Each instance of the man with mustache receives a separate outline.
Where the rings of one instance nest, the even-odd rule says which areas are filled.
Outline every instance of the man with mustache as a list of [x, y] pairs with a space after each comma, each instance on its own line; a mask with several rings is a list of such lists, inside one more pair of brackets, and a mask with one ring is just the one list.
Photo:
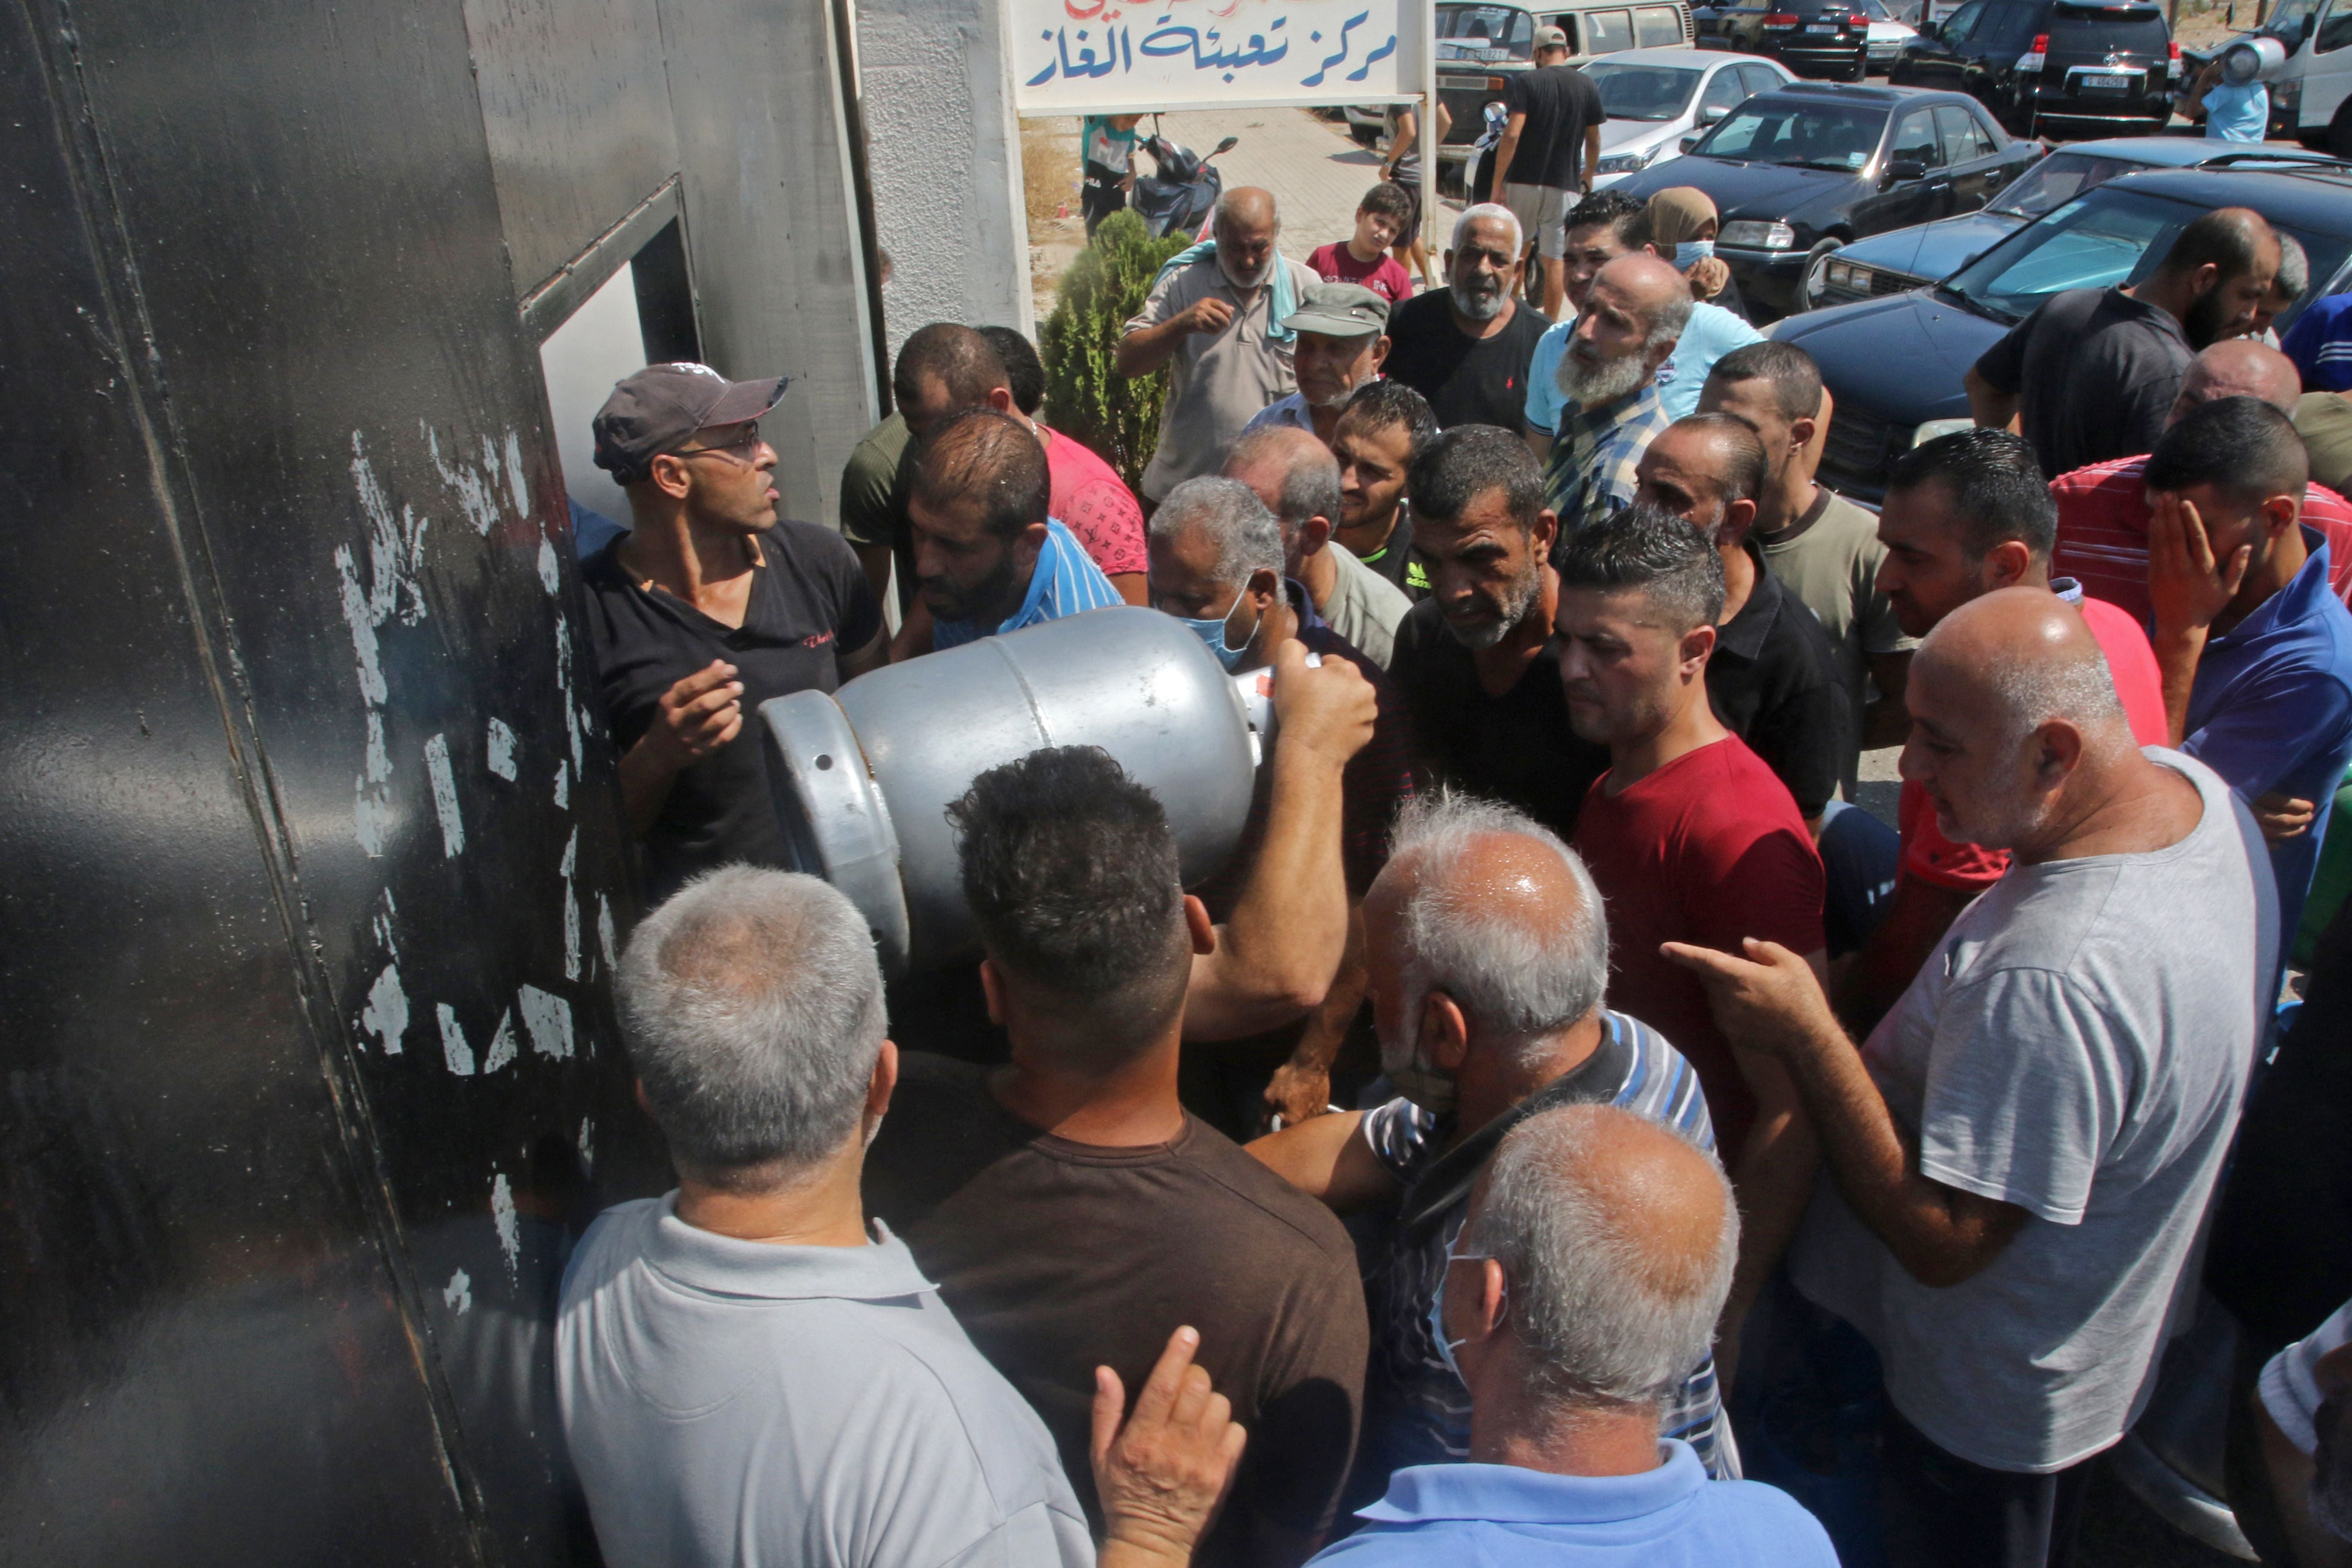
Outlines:
[[1311, 270], [1277, 254], [1280, 223], [1272, 194], [1244, 186], [1224, 193], [1213, 213], [1213, 247], [1197, 247], [1191, 261], [1162, 269], [1141, 310], [1127, 323], [1114, 353], [1114, 368], [1124, 377], [1140, 377], [1169, 367], [1171, 377], [1155, 453], [1140, 485], [1149, 510], [1179, 482], [1215, 472], [1227, 448], [1255, 415], [1297, 390], [1293, 358], [1297, 334], [1286, 321], [1318, 279]]
[[1517, 430], [1526, 399], [1526, 379], [1534, 351], [1549, 322], [1516, 301], [1521, 276], [1522, 226], [1508, 207], [1490, 203], [1470, 206], [1457, 218], [1444, 259], [1448, 288], [1423, 292], [1395, 309], [1389, 321], [1390, 349], [1385, 374], [1416, 390], [1430, 403], [1441, 428], [1480, 423]]
[[1554, 374], [1567, 406], [1551, 446], [1546, 470], [1547, 499], [1569, 537], [1631, 503], [1638, 484], [1636, 468], [1650, 440], [1670, 423], [1655, 387], [1656, 372], [1672, 355], [1694, 307], [1686, 283], [1672, 265], [1653, 255], [1634, 253], [1610, 262], [1594, 277]]
[[1548, 562], [1559, 532], [1557, 518], [1544, 504], [1541, 471], [1518, 434], [1499, 427], [1474, 426], [1445, 431], [1412, 459], [1407, 481], [1415, 531], [1412, 542], [1431, 577], [1431, 593], [1399, 624], [1390, 677], [1405, 696], [1412, 724], [1417, 766], [1425, 778], [1516, 806], [1565, 838], [1591, 784], [1609, 765], [1606, 745], [1580, 740], [1572, 728], [1558, 672], [1560, 647], [1552, 629], [1559, 581]]
[[1979, 358], [1965, 377], [1972, 417], [1979, 427], [2007, 428], [2017, 420], [2044, 474], [2066, 474], [2084, 466], [2153, 449], [2193, 356], [2212, 342], [2250, 328], [2280, 266], [2280, 241], [2264, 219], [2252, 209], [2233, 207], [2211, 212], [2183, 228], [2154, 273], [2135, 286], [2066, 290], [2053, 296]]
[[1244, 434], [1276, 426], [1306, 430], [1327, 447], [1332, 441], [1340, 413], [1357, 388], [1378, 378], [1391, 345], [1385, 332], [1391, 302], [1368, 288], [1346, 282], [1322, 282], [1308, 288], [1284, 324], [1295, 333], [1294, 371], [1298, 391], [1255, 414], [1244, 427]]

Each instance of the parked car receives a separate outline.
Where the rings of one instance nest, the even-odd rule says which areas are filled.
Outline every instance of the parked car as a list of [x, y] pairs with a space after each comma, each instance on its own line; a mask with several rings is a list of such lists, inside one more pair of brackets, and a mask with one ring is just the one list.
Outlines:
[[[2183, 227], [2209, 211], [2226, 205], [2250, 206], [2304, 245], [2314, 285], [2306, 300], [2352, 286], [2345, 262], [2352, 251], [2352, 168], [2317, 164], [2161, 170], [2126, 174], [2100, 184], [2012, 234], [1948, 279], [1927, 288], [1804, 313], [1774, 325], [1770, 335], [1805, 349], [1815, 359], [1836, 403], [1819, 477], [1843, 493], [1874, 502], [1883, 495], [1887, 466], [1919, 439], [1969, 417], [1962, 376], [1988, 347], [2052, 295], [2063, 289], [2137, 282], [2151, 271]], [[2283, 334], [2295, 317], [2292, 310], [2274, 325]]]
[[1891, 68], [1890, 81], [1967, 92], [1990, 105], [2012, 131], [2036, 136], [2047, 123], [2073, 127], [2102, 125], [2155, 134], [2169, 122], [2179, 58], [2160, 6], [2137, 0], [2121, 3], [2084, 3], [2080, 0], [1967, 0], [1942, 23], [1930, 23]]
[[1680, 157], [1682, 139], [1688, 133], [1712, 126], [1748, 96], [1787, 85], [1793, 79], [1785, 67], [1760, 58], [1684, 48], [1651, 48], [1628, 51], [1591, 62], [1582, 68], [1597, 86], [1609, 117], [1601, 128], [1602, 152], [1594, 180], [1596, 189], [1617, 184], [1628, 175]]
[[1681, 160], [1627, 178], [1621, 188], [1643, 197], [1669, 185], [1695, 185], [1714, 199], [1723, 222], [1716, 245], [1750, 309], [1777, 315], [1801, 308], [1801, 288], [1811, 264], [1858, 238], [1978, 208], [2032, 163], [2042, 149], [2010, 137], [1981, 105], [1961, 95], [1914, 89], [1798, 83], [1748, 99], [1693, 141]]
[[[1440, 147], [1441, 176], [1451, 188], [1458, 189], [1482, 133], [1485, 106], [1501, 97], [1509, 75], [1533, 68], [1534, 30], [1539, 25], [1559, 26], [1566, 32], [1571, 63], [1643, 47], [1680, 47], [1694, 36], [1687, 0], [1647, 0], [1640, 5], [1619, 0], [1566, 5], [1552, 4], [1535, 7], [1446, 0], [1436, 7], [1437, 79], [1440, 100], [1447, 108], [1451, 121]], [[1378, 140], [1382, 114], [1378, 109], [1358, 109], [1348, 113], [1351, 135], [1368, 147]]]
[[1905, 291], [1948, 276], [2019, 228], [2116, 175], [2152, 167], [2254, 167], [2283, 163], [2329, 165], [2338, 161], [2285, 143], [2255, 146], [2199, 138], [2165, 136], [2115, 139], [2071, 143], [2053, 151], [1979, 212], [1878, 235], [1814, 261], [1805, 277], [1803, 305], [1810, 309]]
[[1794, 73], [1861, 82], [1867, 76], [1870, 16], [1850, 0], [1738, 0], [1734, 3], [1698, 6], [1693, 11], [1701, 44], [1778, 59]]
[[1916, 28], [1895, 15], [1880, 0], [1859, 0], [1858, 7], [1870, 20], [1866, 31], [1868, 68], [1872, 73], [1883, 73], [1890, 69], [1906, 47], [1920, 37]]

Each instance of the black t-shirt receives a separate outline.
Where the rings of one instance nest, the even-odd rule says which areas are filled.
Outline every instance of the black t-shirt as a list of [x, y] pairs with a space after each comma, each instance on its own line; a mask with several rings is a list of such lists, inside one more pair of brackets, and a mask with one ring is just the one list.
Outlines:
[[2053, 296], [1981, 355], [1974, 369], [1996, 391], [2021, 395], [2021, 428], [2048, 479], [2086, 465], [2152, 451], [2193, 354], [2179, 323], [2168, 312], [2111, 289], [2066, 290]]
[[1110, 1364], [1133, 1396], [1180, 1324], [1201, 1332], [1197, 1358], [1250, 1436], [1224, 1517], [1193, 1559], [1201, 1564], [1244, 1562], [1239, 1547], [1258, 1520], [1307, 1535], [1328, 1528], [1352, 1455], [1370, 1343], [1354, 1247], [1337, 1217], [1206, 1124], [1191, 1116], [1167, 1144], [1106, 1148], [1058, 1139], [1019, 1120], [989, 1092], [987, 1069], [910, 1051], [863, 1174], [867, 1208], [898, 1234], [979, 1350], [1035, 1407], [1060, 1447], [1069, 1479], [1090, 1512], [1097, 1512], [1088, 1458], [1094, 1367]]
[[765, 564], [755, 569], [743, 626], [731, 629], [661, 590], [646, 590], [617, 563], [618, 541], [583, 566], [592, 640], [607, 717], [616, 746], [625, 752], [650, 728], [660, 697], [676, 682], [721, 658], [737, 668], [745, 721], [733, 742], [679, 773], [644, 842], [646, 897], [657, 900], [699, 871], [737, 861], [782, 867], [785, 851], [770, 797], [756, 705], [803, 689], [831, 692], [838, 686], [837, 654], [863, 650], [882, 628], [881, 609], [852, 549], [839, 535], [819, 526], [786, 520], [757, 536]]
[[1758, 571], [1754, 588], [1736, 616], [1720, 626], [1706, 674], [1710, 704], [1718, 721], [1742, 739], [1787, 786], [1804, 817], [1818, 816], [1833, 795], [1857, 745], [1833, 646], [1815, 616], [1774, 577], [1752, 541], [1746, 548]]
[[1582, 70], [1569, 65], [1538, 68], [1505, 78], [1504, 101], [1508, 113], [1527, 115], [1506, 180], [1507, 184], [1532, 184], [1569, 191], [1580, 187], [1580, 166], [1587, 128], [1605, 121], [1606, 111], [1595, 84]]
[[1559, 675], [1560, 639], [1554, 636], [1509, 691], [1499, 698], [1488, 696], [1480, 683], [1471, 653], [1446, 630], [1436, 600], [1423, 600], [1399, 623], [1389, 677], [1405, 695], [1420, 764], [1432, 779], [1517, 806], [1567, 838], [1590, 786], [1610, 767], [1608, 749], [1574, 734]]
[[1400, 501], [1389, 537], [1377, 555], [1361, 557], [1362, 563], [1407, 595], [1415, 603], [1426, 597], [1431, 590], [1425, 565], [1413, 548], [1413, 524], [1409, 502]]
[[1490, 424], [1516, 433], [1525, 429], [1527, 376], [1535, 348], [1549, 325], [1541, 314], [1518, 302], [1504, 330], [1488, 338], [1474, 338], [1454, 324], [1448, 290], [1443, 288], [1423, 292], [1394, 310], [1390, 321], [1391, 352], [1383, 366], [1384, 374], [1412, 387], [1429, 402], [1441, 429], [1466, 424]]

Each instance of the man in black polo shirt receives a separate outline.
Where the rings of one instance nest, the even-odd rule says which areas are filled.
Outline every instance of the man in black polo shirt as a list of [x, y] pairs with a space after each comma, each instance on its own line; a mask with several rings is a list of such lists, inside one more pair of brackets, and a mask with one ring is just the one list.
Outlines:
[[642, 843], [647, 897], [657, 900], [696, 873], [734, 861], [783, 865], [759, 735], [745, 721], [761, 701], [808, 688], [824, 691], [883, 661], [882, 610], [851, 546], [828, 529], [776, 518], [775, 452], [760, 438], [757, 422], [784, 394], [784, 378], [731, 383], [699, 363], [651, 365], [620, 383], [594, 419], [595, 462], [613, 475], [630, 501], [635, 528], [583, 565], [590, 631], [631, 828]]
[[1391, 351], [1382, 369], [1389, 378], [1412, 387], [1426, 399], [1442, 428], [1481, 423], [1517, 431], [1524, 425], [1528, 366], [1549, 321], [1515, 300], [1520, 277], [1521, 224], [1507, 207], [1489, 204], [1471, 206], [1457, 218], [1445, 257], [1447, 289], [1422, 292], [1395, 310], [1389, 320]]
[[1964, 377], [1972, 417], [1979, 427], [2006, 429], [2015, 418], [2045, 475], [2064, 474], [2089, 464], [2151, 450], [2162, 432], [2183, 375], [2195, 354], [2216, 341], [2250, 330], [2278, 268], [2282, 247], [2267, 222], [2251, 208], [2231, 207], [2210, 212], [2183, 228], [2155, 271], [2135, 286], [2066, 290], [2053, 295], [1979, 357]]
[[1727, 414], [1699, 414], [1679, 420], [1655, 437], [1638, 465], [1636, 500], [1678, 515], [1713, 538], [1725, 570], [1727, 594], [1706, 676], [1710, 704], [1719, 721], [1749, 745], [1788, 788], [1816, 837], [1824, 808], [1834, 795], [1853, 747], [1849, 704], [1827, 633], [1809, 609], [1773, 576], [1750, 532], [1769, 465], [1761, 441], [1745, 423]]
[[1558, 318], [1565, 292], [1565, 219], [1582, 195], [1589, 193], [1601, 153], [1601, 125], [1608, 116], [1593, 79], [1570, 63], [1567, 33], [1555, 25], [1536, 29], [1536, 68], [1504, 78], [1507, 124], [1493, 153], [1493, 191], [1519, 218], [1528, 246], [1541, 261], [1541, 303], [1546, 317]]
[[1473, 425], [1444, 433], [1412, 461], [1408, 481], [1418, 547], [1431, 576], [1432, 593], [1399, 624], [1389, 679], [1405, 695], [1419, 770], [1429, 778], [1517, 806], [1566, 837], [1591, 785], [1611, 764], [1607, 747], [1580, 738], [1571, 727], [1559, 673], [1560, 642], [1552, 629], [1559, 581], [1548, 561], [1559, 530], [1556, 515], [1544, 505], [1543, 472], [1517, 433]]

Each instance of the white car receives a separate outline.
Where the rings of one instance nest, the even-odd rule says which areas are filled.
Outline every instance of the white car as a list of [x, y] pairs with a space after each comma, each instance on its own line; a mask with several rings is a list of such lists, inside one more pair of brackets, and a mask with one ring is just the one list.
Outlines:
[[1652, 47], [1619, 51], [1584, 64], [1582, 69], [1595, 82], [1609, 117], [1601, 129], [1602, 153], [1593, 182], [1597, 190], [1681, 154], [1681, 140], [1693, 132], [1714, 124], [1748, 96], [1779, 88], [1796, 79], [1778, 62], [1754, 56], [1677, 47]]
[[1870, 18], [1866, 33], [1867, 69], [1872, 74], [1883, 74], [1899, 58], [1906, 45], [1920, 37], [1916, 29], [1896, 18], [1881, 0], [1860, 0], [1859, 8]]

